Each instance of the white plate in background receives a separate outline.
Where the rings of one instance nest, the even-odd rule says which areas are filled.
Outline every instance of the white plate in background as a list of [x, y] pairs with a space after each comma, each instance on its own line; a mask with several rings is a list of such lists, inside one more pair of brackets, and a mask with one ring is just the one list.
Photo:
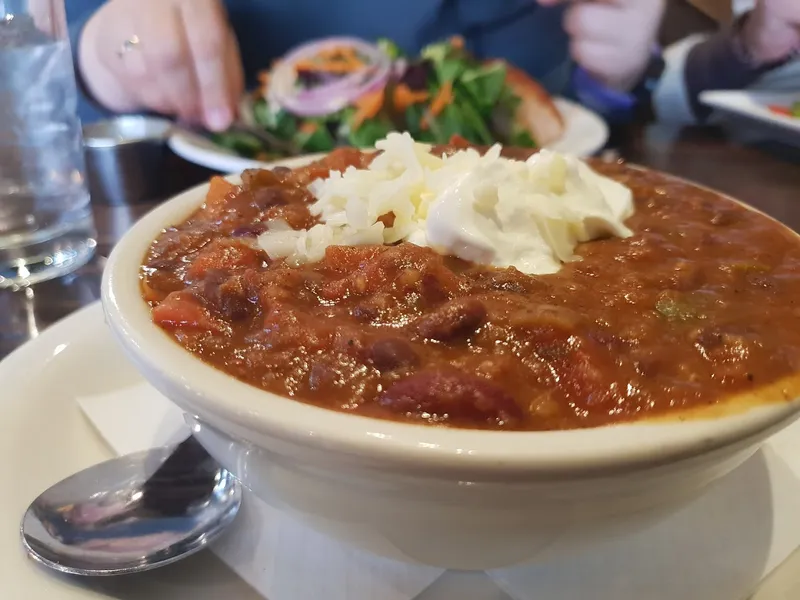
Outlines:
[[[584, 157], [592, 155], [602, 149], [608, 139], [609, 130], [604, 120], [596, 113], [574, 102], [561, 98], [556, 98], [554, 102], [564, 118], [565, 130], [561, 138], [547, 147], [558, 152]], [[214, 143], [203, 136], [176, 125], [169, 139], [169, 146], [173, 152], [188, 161], [210, 169], [226, 173], [237, 173], [249, 168], [263, 168], [267, 163], [242, 157]]]
[[775, 127], [788, 131], [800, 134], [800, 118], [796, 118], [778, 114], [769, 109], [770, 104], [789, 107], [796, 102], [800, 102], [800, 90], [793, 92], [778, 92], [756, 91], [719, 90], [717, 91], [705, 91], [700, 94], [700, 100], [705, 104], [716, 109], [748, 118]]

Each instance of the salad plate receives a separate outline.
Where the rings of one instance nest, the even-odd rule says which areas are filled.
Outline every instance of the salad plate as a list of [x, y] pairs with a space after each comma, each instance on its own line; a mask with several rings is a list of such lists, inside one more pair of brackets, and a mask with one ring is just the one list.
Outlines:
[[721, 111], [750, 119], [782, 130], [793, 135], [800, 134], [800, 91], [792, 92], [781, 92], [724, 90], [702, 92], [699, 99], [705, 104]]
[[[175, 154], [192, 163], [222, 173], [239, 173], [247, 169], [260, 168], [268, 168], [273, 165], [275, 161], [262, 161], [241, 156], [232, 151], [217, 144], [208, 137], [196, 131], [176, 125], [173, 129], [168, 140], [168, 146]], [[291, 168], [305, 162], [311, 158], [321, 158], [325, 153], [319, 153], [281, 160], [281, 164]]]
[[[564, 118], [564, 132], [560, 138], [545, 147], [559, 152], [584, 157], [590, 156], [602, 149], [608, 139], [610, 129], [600, 115], [572, 101], [562, 98], [555, 98], [554, 103]], [[231, 150], [221, 146], [208, 137], [187, 128], [175, 126], [169, 138], [169, 146], [173, 152], [189, 162], [217, 171], [227, 173], [239, 172], [251, 168], [264, 168], [273, 161], [262, 161], [244, 157]], [[281, 160], [286, 166], [293, 167], [292, 160]]]
[[416, 141], [432, 144], [447, 144], [455, 138], [477, 145], [499, 144], [525, 148], [541, 147], [584, 157], [597, 151], [607, 142], [608, 130], [604, 121], [596, 114], [566, 99], [552, 97], [540, 82], [521, 69], [502, 59], [478, 59], [470, 53], [463, 39], [457, 36], [427, 45], [416, 55], [407, 55], [390, 40], [369, 41], [348, 37], [335, 37], [312, 41], [293, 49], [259, 75], [259, 85], [241, 100], [239, 113], [240, 123], [225, 132], [207, 133], [176, 129], [169, 143], [174, 152], [188, 160], [219, 171], [239, 171], [288, 157], [330, 151], [339, 146], [369, 148], [392, 131], [407, 131]]

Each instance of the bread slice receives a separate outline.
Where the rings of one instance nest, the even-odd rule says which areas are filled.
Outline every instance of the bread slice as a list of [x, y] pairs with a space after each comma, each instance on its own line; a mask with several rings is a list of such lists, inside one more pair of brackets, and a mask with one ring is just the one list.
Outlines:
[[528, 129], [538, 146], [543, 147], [557, 140], [563, 135], [565, 128], [564, 120], [549, 93], [535, 80], [522, 70], [507, 63], [505, 64], [507, 71], [506, 82], [512, 90], [522, 101], [516, 112], [515, 119], [518, 124]]

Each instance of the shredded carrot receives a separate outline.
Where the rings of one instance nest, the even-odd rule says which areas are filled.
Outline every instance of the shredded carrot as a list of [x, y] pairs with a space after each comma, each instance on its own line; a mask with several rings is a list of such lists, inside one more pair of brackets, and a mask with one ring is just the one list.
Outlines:
[[373, 118], [377, 116], [383, 106], [385, 98], [385, 88], [380, 89], [363, 95], [354, 103], [357, 110], [354, 115], [350, 126], [355, 130], [359, 128], [365, 120]]
[[262, 97], [265, 97], [269, 87], [270, 76], [270, 72], [265, 70], [260, 72], [257, 77], [259, 84], [259, 90]]
[[359, 57], [354, 48], [345, 46], [322, 49], [316, 56], [299, 61], [295, 65], [296, 72], [305, 71], [310, 71], [325, 72], [337, 74], [342, 74], [352, 72], [362, 68], [366, 66], [361, 58]]
[[429, 130], [430, 126], [429, 119], [433, 118], [429, 110], [426, 110], [420, 121], [419, 126], [421, 131], [425, 131]]
[[465, 44], [463, 36], [458, 35], [450, 37], [449, 42], [452, 47], [459, 50], [463, 49]]
[[429, 97], [428, 91], [413, 91], [405, 84], [402, 83], [397, 85], [394, 89], [392, 102], [395, 109], [400, 112], [404, 112], [409, 106], [427, 101]]
[[430, 110], [433, 116], [438, 116], [444, 109], [448, 105], [453, 101], [453, 85], [452, 81], [447, 81], [442, 86], [437, 93], [430, 105]]
[[299, 128], [299, 132], [303, 134], [312, 135], [316, 132], [318, 128], [318, 124], [310, 121], [306, 121], [301, 124]]
[[353, 72], [363, 67], [361, 63], [337, 61], [317, 62], [310, 60], [304, 60], [295, 64], [295, 72], [305, 71], [318, 72], [323, 72], [335, 74], [341, 74]]
[[429, 108], [422, 120], [420, 124], [422, 130], [426, 130], [429, 125], [429, 119], [437, 116], [453, 101], [453, 85], [451, 81], [446, 81], [441, 87], [432, 101]]
[[327, 60], [335, 60], [358, 61], [360, 60], [353, 46], [336, 46], [334, 47], [324, 49], [319, 52], [319, 58]]

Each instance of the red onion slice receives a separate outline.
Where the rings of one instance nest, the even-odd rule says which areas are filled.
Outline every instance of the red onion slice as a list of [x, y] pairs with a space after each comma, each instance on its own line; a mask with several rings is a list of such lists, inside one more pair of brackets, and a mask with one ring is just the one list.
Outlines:
[[[304, 117], [313, 117], [322, 116], [336, 112], [351, 104], [364, 94], [372, 92], [384, 86], [389, 76], [391, 68], [391, 59], [378, 47], [358, 38], [340, 37], [332, 37], [302, 45], [291, 52], [273, 69], [270, 79], [268, 99], [276, 103], [289, 112]], [[352, 47], [368, 61], [368, 66], [345, 76], [336, 81], [306, 90], [298, 90], [296, 86], [297, 75], [295, 65], [300, 61], [314, 57], [327, 48], [340, 46]]]

